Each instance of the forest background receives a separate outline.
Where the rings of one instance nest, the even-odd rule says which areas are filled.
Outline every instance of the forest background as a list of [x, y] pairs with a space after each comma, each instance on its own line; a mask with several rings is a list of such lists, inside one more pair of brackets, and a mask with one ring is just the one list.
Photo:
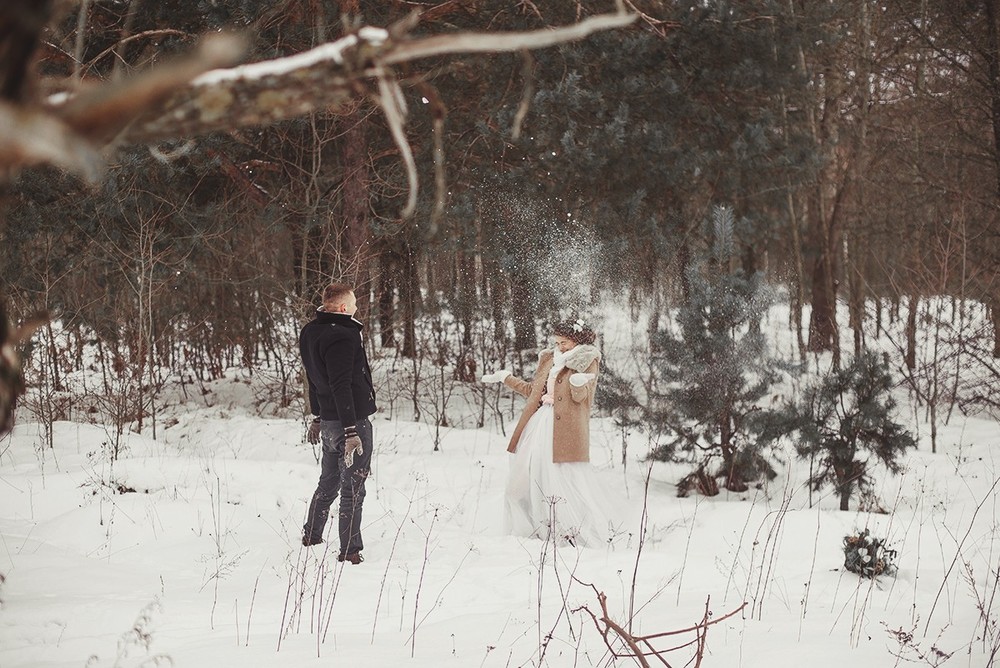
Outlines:
[[[104, 180], [92, 185], [55, 168], [32, 168], [6, 187], [0, 277], [13, 321], [40, 310], [56, 315], [28, 351], [32, 377], [48, 389], [44, 422], [95, 409], [61, 395], [63, 377], [94, 362], [83, 350], [96, 347], [103, 397], [116, 397], [117, 422], [155, 429], [156, 393], [171, 375], [207, 383], [233, 366], [278, 368], [285, 406], [300, 397], [300, 369], [285, 366], [297, 326], [309, 317], [321, 286], [336, 278], [354, 283], [374, 346], [396, 348], [404, 358], [431, 358], [462, 381], [539, 345], [536, 328], [572, 313], [587, 315], [608, 295], [650, 308], [649, 331], [663, 327], [667, 310], [690, 299], [689, 267], [715, 243], [709, 219], [718, 206], [732, 212], [732, 256], [713, 271], [764, 275], [769, 283], [786, 287], [799, 358], [827, 350], [838, 367], [843, 328], [852, 330], [855, 354], [890, 320], [906, 324], [898, 352], [903, 368], [928, 376], [916, 347], [917, 320], [936, 319], [985, 372], [985, 383], [951, 399], [966, 408], [998, 408], [991, 386], [1000, 376], [1000, 230], [996, 223], [1000, 191], [1000, 2], [935, 0], [820, 2], [627, 1], [618, 5], [640, 17], [632, 26], [539, 51], [435, 58], [402, 65], [398, 74], [410, 113], [407, 132], [422, 183], [443, 186], [422, 188], [414, 216], [401, 216], [409, 191], [404, 164], [384, 117], [369, 97], [266, 127], [226, 131], [150, 146], [120, 146]], [[389, 26], [417, 8], [424, 11], [413, 35], [536, 29], [569, 24], [616, 7], [613, 3], [450, 0], [438, 3], [289, 0], [276, 4], [242, 0], [192, 3], [88, 0], [63, 10], [43, 38], [39, 69], [44, 81], [110, 81], [189, 49], [196, 36], [233, 27], [252, 35], [250, 61], [299, 53], [364, 25]], [[981, 303], [993, 328], [964, 329], [967, 303]], [[837, 300], [850, 306], [848, 322], [838, 320]], [[574, 260], [550, 262], [555, 247]], [[919, 393], [939, 390], [913, 382]]]

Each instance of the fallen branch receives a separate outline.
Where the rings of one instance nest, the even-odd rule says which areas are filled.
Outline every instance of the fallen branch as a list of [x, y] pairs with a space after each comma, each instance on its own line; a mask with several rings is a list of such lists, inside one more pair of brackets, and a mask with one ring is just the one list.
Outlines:
[[[740, 613], [746, 606], [746, 602], [727, 614], [716, 619], [711, 619], [710, 597], [706, 599], [705, 608], [702, 619], [688, 628], [640, 636], [632, 634], [612, 619], [607, 610], [607, 596], [593, 585], [589, 584], [596, 594], [601, 610], [601, 617], [596, 616], [586, 605], [575, 608], [573, 612], [583, 611], [590, 616], [613, 658], [631, 658], [644, 668], [651, 668], [647, 657], [654, 657], [667, 668], [672, 668], [664, 655], [694, 645], [696, 649], [693, 657], [684, 664], [689, 665], [693, 659], [695, 668], [700, 668], [706, 647], [708, 628]], [[691, 633], [695, 635], [693, 639], [676, 646], [664, 649], [657, 649], [650, 641], [655, 639]], [[630, 651], [622, 653], [615, 649], [613, 642], [615, 635]], [[644, 650], [642, 645], [649, 649]]]

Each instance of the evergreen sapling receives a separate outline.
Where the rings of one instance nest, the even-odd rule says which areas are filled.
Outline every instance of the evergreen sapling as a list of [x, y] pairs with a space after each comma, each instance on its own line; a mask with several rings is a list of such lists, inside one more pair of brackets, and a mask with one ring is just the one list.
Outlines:
[[[864, 351], [846, 367], [829, 373], [817, 383], [806, 389], [800, 401], [786, 406], [779, 422], [781, 435], [790, 428], [797, 430], [799, 438], [795, 445], [798, 456], [815, 462], [808, 482], [815, 491], [828, 484], [833, 486], [839, 494], [841, 511], [848, 511], [850, 498], [855, 490], [870, 490], [872, 485], [871, 474], [873, 462], [881, 463], [893, 473], [902, 471], [900, 460], [908, 448], [916, 447], [916, 440], [904, 427], [891, 419], [896, 405], [891, 395], [893, 384], [887, 364], [870, 351]], [[765, 433], [765, 441], [773, 438], [778, 432]]]
[[679, 483], [678, 494], [684, 496], [694, 486], [707, 495], [717, 492], [715, 477], [722, 477], [727, 490], [746, 491], [748, 482], [776, 476], [762, 442], [755, 434], [771, 421], [772, 412], [760, 405], [786, 366], [768, 354], [765, 338], [758, 325], [772, 301], [759, 273], [746, 277], [739, 269], [730, 270], [734, 241], [734, 217], [731, 208], [716, 207], [711, 223], [712, 253], [708, 259], [692, 263], [687, 272], [688, 296], [677, 312], [679, 334], [661, 330], [654, 335], [653, 342], [660, 378], [667, 386], [651, 404], [650, 421], [666, 428], [673, 437], [655, 448], [650, 457], [663, 461], [675, 459], [682, 452], [699, 459], [696, 470]]

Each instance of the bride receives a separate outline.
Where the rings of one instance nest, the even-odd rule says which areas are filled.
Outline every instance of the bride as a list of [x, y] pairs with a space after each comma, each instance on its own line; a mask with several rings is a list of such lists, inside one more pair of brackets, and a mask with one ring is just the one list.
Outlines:
[[506, 488], [504, 507], [504, 532], [515, 535], [547, 538], [552, 535], [573, 545], [595, 546], [608, 543], [614, 535], [608, 513], [609, 505], [603, 502], [604, 490], [589, 462], [589, 417], [596, 387], [601, 354], [593, 344], [597, 335], [581, 320], [558, 323], [552, 330], [554, 348], [541, 351], [535, 376], [530, 382], [513, 376], [507, 369], [482, 376], [483, 382], [500, 382], [528, 399], [510, 441], [508, 451], [513, 453]]

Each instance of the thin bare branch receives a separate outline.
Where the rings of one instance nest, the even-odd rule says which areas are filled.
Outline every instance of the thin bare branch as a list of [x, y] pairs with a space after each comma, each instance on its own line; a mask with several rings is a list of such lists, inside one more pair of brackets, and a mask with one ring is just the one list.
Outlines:
[[112, 46], [108, 47], [85, 64], [81, 64], [82, 70], [82, 75], [86, 76], [91, 69], [108, 55], [116, 51], [130, 42], [145, 38], [156, 38], [171, 35], [175, 36], [192, 37], [188, 32], [175, 29], [158, 29], [145, 31], [123, 38]]
[[[642, 667], [649, 668], [647, 657], [654, 657], [661, 663], [669, 668], [671, 664], [665, 659], [665, 654], [693, 646], [697, 647], [693, 659], [695, 666], [700, 666], [706, 647], [707, 631], [710, 626], [717, 624], [741, 612], [746, 606], [745, 602], [736, 609], [717, 619], [710, 620], [711, 612], [709, 608], [710, 598], [706, 600], [702, 619], [696, 625], [680, 630], [642, 636], [634, 635], [611, 618], [607, 609], [607, 596], [593, 585], [580, 582], [593, 589], [602, 611], [599, 618], [585, 604], [573, 611], [583, 611], [591, 617], [609, 652], [616, 658], [630, 658], [636, 660]], [[692, 633], [696, 636], [692, 640], [666, 649], [657, 649], [651, 644], [650, 639]], [[613, 648], [611, 633], [629, 648], [629, 653], [620, 653]], [[644, 650], [640, 645], [647, 647], [648, 651]]]

